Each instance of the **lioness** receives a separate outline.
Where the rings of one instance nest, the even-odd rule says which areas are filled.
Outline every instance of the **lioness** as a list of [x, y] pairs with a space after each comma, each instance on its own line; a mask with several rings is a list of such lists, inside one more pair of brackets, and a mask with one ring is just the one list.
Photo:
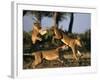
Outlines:
[[59, 39], [65, 44], [71, 48], [73, 53], [73, 59], [78, 60], [77, 56], [76, 55], [76, 54], [78, 50], [77, 51], [77, 46], [82, 47], [80, 40], [80, 38], [79, 37], [75, 38], [75, 39], [68, 36], [64, 33], [60, 31], [57, 27], [53, 26], [51, 29], [54, 33], [54, 37], [55, 39]]
[[48, 50], [42, 51], [38, 51], [31, 54], [34, 55], [35, 59], [32, 64], [32, 67], [35, 68], [35, 66], [36, 66], [41, 63], [43, 59], [50, 60], [48, 61], [56, 60], [62, 63], [64, 62], [61, 60], [60, 61], [59, 54], [60, 49], [65, 49], [66, 47], [66, 45], [62, 45], [64, 46], [61, 46], [55, 49]]
[[42, 30], [41, 25], [40, 27], [40, 23], [37, 22], [33, 24], [32, 31], [32, 43], [35, 44], [37, 40], [41, 41], [42, 40], [40, 36], [46, 34], [48, 32], [46, 30]]

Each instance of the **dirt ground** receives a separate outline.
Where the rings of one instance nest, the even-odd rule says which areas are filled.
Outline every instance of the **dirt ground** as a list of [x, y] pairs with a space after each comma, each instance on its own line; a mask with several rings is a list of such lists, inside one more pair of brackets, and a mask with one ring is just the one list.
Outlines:
[[[67, 54], [67, 53], [63, 55], [63, 58], [62, 59], [64, 63], [62, 63], [56, 60], [52, 61], [48, 61], [44, 59], [43, 59], [41, 63], [37, 65], [34, 69], [45, 68], [51, 68], [64, 67], [76, 67], [87, 66], [91, 66], [91, 56], [89, 52], [85, 53], [81, 53], [83, 54], [79, 59], [78, 61], [74, 61], [72, 57], [72, 54]], [[25, 57], [27, 56], [23, 56], [23, 69], [33, 69], [32, 66], [32, 62], [34, 61], [34, 57], [30, 56]]]

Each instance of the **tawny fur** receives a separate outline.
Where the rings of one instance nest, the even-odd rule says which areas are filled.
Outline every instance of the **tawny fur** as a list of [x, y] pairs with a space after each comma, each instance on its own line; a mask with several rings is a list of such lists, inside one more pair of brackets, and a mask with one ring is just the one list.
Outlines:
[[52, 29], [55, 35], [54, 34], [54, 38], [59, 39], [65, 44], [71, 48], [73, 53], [73, 59], [78, 60], [76, 53], [77, 55], [77, 48], [75, 47], [80, 46], [81, 47], [82, 46], [80, 40], [80, 38], [79, 37], [74, 39], [68, 36], [64, 33], [59, 31], [60, 30], [56, 27], [52, 27]]
[[32, 43], [35, 44], [37, 40], [42, 41], [42, 38], [39, 36], [46, 34], [48, 32], [46, 30], [42, 30], [41, 25], [40, 27], [40, 23], [34, 23], [32, 27]]
[[65, 46], [67, 45], [64, 45], [55, 49], [48, 50], [44, 51], [38, 51], [31, 54], [34, 55], [35, 59], [32, 64], [33, 68], [42, 62], [43, 59], [50, 60], [48, 61], [56, 60], [62, 63], [64, 62], [60, 60], [59, 55], [59, 50]]

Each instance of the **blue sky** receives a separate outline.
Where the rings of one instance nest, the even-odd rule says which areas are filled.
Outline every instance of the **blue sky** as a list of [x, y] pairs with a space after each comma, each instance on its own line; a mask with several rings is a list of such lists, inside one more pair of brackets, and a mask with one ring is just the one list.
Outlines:
[[[86, 30], [90, 29], [91, 25], [91, 14], [87, 13], [74, 13], [74, 20], [72, 32], [79, 33], [84, 33]], [[34, 20], [31, 18], [35, 16], [29, 15], [25, 15], [23, 18], [23, 22], [24, 30], [27, 31], [27, 32], [32, 30], [32, 25], [34, 21]], [[53, 25], [53, 21], [52, 18], [47, 17], [43, 17], [41, 23], [41, 24], [43, 28], [49, 27], [49, 28]], [[70, 20], [70, 16], [66, 15], [66, 19], [63, 19], [63, 20], [59, 22], [59, 28], [62, 28], [64, 30], [68, 30], [68, 28]]]

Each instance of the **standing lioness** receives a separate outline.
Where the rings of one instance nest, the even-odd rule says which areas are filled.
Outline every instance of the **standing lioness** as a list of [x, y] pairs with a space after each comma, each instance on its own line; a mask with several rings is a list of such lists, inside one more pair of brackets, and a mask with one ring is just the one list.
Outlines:
[[41, 25], [40, 27], [40, 23], [37, 22], [33, 24], [32, 31], [32, 43], [35, 44], [37, 40], [41, 41], [42, 40], [40, 36], [45, 34], [46, 33], [48, 32], [46, 30], [42, 30]]

